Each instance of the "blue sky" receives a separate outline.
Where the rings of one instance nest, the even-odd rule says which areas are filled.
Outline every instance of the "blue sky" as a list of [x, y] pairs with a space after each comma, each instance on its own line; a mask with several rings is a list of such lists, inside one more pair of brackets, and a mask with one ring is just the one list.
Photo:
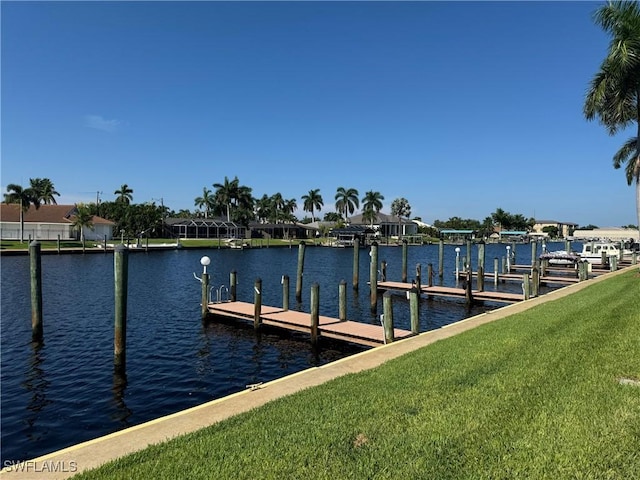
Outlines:
[[172, 209], [192, 208], [203, 188], [235, 176], [257, 196], [279, 192], [298, 201], [297, 217], [303, 217], [301, 196], [318, 187], [328, 211], [333, 211], [337, 187], [380, 191], [385, 197], [384, 213], [396, 197], [408, 198], [413, 214], [430, 223], [455, 216], [482, 220], [499, 208], [517, 215], [604, 227], [636, 224], [634, 188], [627, 185], [623, 171], [613, 169], [611, 157], [632, 132], [610, 137], [599, 123], [585, 121], [582, 111], [584, 95], [605, 54], [609, 40], [591, 19], [598, 2], [8, 2], [2, 1], [2, 190], [11, 182], [27, 185], [30, 177], [50, 177], [60, 194], [59, 203], [86, 202], [115, 199], [113, 192], [126, 182], [134, 191], [134, 202], [162, 201]]

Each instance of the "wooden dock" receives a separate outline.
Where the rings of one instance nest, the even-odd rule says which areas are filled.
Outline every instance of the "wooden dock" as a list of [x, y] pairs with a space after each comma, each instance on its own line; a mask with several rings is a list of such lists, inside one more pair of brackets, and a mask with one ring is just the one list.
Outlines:
[[[475, 300], [483, 300], [507, 303], [515, 303], [524, 300], [524, 294], [519, 294], [504, 292], [482, 291], [472, 290], [472, 295]], [[446, 296], [460, 298], [466, 298], [466, 293], [465, 289], [461, 288], [438, 286], [426, 286], [422, 285], [420, 289], [421, 294]], [[414, 286], [409, 283], [385, 281], [386, 282], [378, 282], [377, 286], [379, 290], [390, 290], [409, 291]]]
[[[333, 317], [319, 316], [319, 336], [374, 347], [384, 344], [384, 328], [380, 325], [373, 325], [349, 320], [343, 321]], [[262, 305], [260, 319], [262, 324], [287, 330], [311, 334], [311, 319], [309, 313], [282, 309], [282, 308]], [[209, 314], [215, 317], [232, 318], [254, 323], [254, 303], [234, 301], [236, 302], [208, 303]], [[413, 335], [411, 331], [394, 328], [394, 340], [405, 338]]]
[[[580, 282], [577, 277], [568, 277], [556, 275], [546, 275], [540, 277], [540, 284], [546, 284], [550, 283], [566, 285]], [[523, 274], [513, 273], [506, 273], [502, 274], [499, 274], [498, 279], [499, 282], [513, 281], [518, 282], [522, 282], [523, 278]], [[484, 277], [491, 280], [495, 278], [493, 272], [485, 272]], [[460, 279], [465, 279], [467, 274], [464, 272], [459, 272], [458, 277]], [[477, 272], [473, 272], [472, 276], [477, 278]]]

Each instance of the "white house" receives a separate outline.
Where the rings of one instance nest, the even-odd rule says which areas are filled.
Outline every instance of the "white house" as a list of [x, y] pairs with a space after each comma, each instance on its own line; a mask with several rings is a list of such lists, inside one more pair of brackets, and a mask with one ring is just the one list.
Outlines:
[[[24, 215], [24, 229], [23, 238], [35, 240], [57, 240], [59, 234], [61, 240], [74, 240], [80, 238], [80, 233], [72, 227], [73, 218], [78, 208], [74, 205], [42, 205], [37, 209], [32, 205]], [[20, 205], [0, 203], [0, 239], [5, 240], [20, 240]], [[93, 228], [84, 228], [85, 239], [90, 240], [103, 241], [106, 235], [107, 240], [112, 239], [112, 231], [115, 223], [97, 216], [92, 217]]]
[[[418, 234], [418, 225], [414, 220], [400, 219], [396, 216], [389, 215], [382, 213], [378, 213], [373, 221], [373, 229], [379, 232], [382, 237], [398, 237], [413, 236]], [[367, 220], [363, 219], [363, 215], [359, 214], [349, 218], [349, 225], [359, 225], [370, 226], [371, 222]]]
[[632, 239], [637, 242], [639, 241], [640, 235], [638, 229], [623, 228], [615, 227], [606, 227], [604, 228], [600, 228], [589, 230], [584, 230], [580, 229], [573, 232], [573, 238], [577, 240], [604, 239], [608, 239], [614, 241], [624, 241]]

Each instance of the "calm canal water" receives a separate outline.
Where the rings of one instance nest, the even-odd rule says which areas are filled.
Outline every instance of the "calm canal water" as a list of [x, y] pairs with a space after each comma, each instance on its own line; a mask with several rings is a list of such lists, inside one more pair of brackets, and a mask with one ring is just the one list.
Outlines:
[[[211, 259], [211, 285], [228, 285], [230, 270], [238, 271], [238, 300], [253, 302], [253, 280], [263, 279], [263, 305], [281, 305], [281, 275], [288, 274], [291, 280], [290, 307], [309, 312], [310, 285], [320, 284], [320, 314], [338, 317], [338, 283], [347, 280], [349, 319], [378, 324], [380, 319], [369, 310], [369, 250], [360, 250], [360, 291], [351, 291], [353, 249], [306, 248], [302, 302], [296, 305], [294, 296], [298, 249], [294, 247], [244, 250], [183, 250], [130, 254], [129, 259], [129, 286], [126, 377], [113, 374], [113, 255], [44, 255], [42, 261], [44, 344], [36, 347], [31, 342], [29, 257], [1, 257], [1, 463], [28, 459], [246, 389], [247, 384], [269, 381], [313, 366], [321, 365], [363, 350], [360, 346], [324, 342], [317, 350], [311, 347], [308, 336], [298, 334], [254, 333], [253, 329], [214, 323], [203, 324], [200, 319], [200, 284], [191, 273], [201, 274], [200, 258], [207, 254]], [[462, 301], [450, 299], [421, 300], [420, 330], [425, 332], [502, 305], [494, 303], [467, 309]], [[417, 262], [421, 264], [425, 284], [428, 263], [438, 266], [438, 246], [408, 247], [408, 276], [413, 279]], [[387, 279], [401, 280], [402, 248], [380, 246], [379, 261], [387, 260]], [[436, 275], [434, 283], [455, 286], [455, 246], [445, 246], [445, 275], [441, 282]], [[394, 296], [394, 315], [397, 327], [409, 329], [408, 302], [404, 296]], [[505, 244], [486, 245], [486, 270], [493, 271], [493, 258], [505, 256]], [[531, 264], [531, 249], [529, 245], [517, 245], [517, 264]], [[504, 283], [495, 288], [492, 281], [486, 281], [486, 290], [521, 291], [519, 283]], [[475, 246], [472, 250], [472, 265], [477, 265]], [[563, 247], [550, 244], [549, 250]]]

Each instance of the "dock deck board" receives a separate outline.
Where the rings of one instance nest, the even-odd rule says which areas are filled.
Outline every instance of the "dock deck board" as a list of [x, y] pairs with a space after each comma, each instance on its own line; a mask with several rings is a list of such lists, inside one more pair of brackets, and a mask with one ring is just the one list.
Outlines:
[[[505, 292], [480, 291], [472, 290], [472, 297], [477, 300], [487, 300], [500, 302], [513, 303], [522, 301], [525, 295]], [[466, 297], [466, 291], [461, 288], [438, 286], [421, 286], [421, 294], [447, 296], [461, 298]], [[408, 291], [414, 286], [410, 283], [385, 281], [376, 283], [379, 290], [393, 290]]]
[[[379, 346], [384, 344], [384, 328], [380, 325], [372, 325], [350, 320], [342, 321], [336, 318], [324, 316], [319, 316], [319, 335], [325, 337], [370, 346]], [[311, 333], [310, 314], [298, 311], [284, 310], [282, 308], [262, 305], [260, 319], [263, 324], [288, 330]], [[216, 316], [239, 319], [247, 321], [253, 321], [254, 315], [254, 303], [237, 302], [212, 303], [208, 304], [209, 313]], [[397, 340], [414, 335], [409, 330], [394, 328], [394, 338]]]

